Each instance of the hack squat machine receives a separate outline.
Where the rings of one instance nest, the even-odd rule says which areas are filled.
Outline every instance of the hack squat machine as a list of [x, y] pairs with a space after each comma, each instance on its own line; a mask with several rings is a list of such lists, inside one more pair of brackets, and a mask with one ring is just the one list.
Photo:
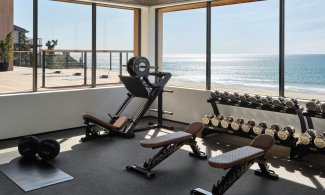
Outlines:
[[[109, 114], [110, 120], [111, 121], [107, 122], [85, 113], [83, 115], [84, 123], [86, 127], [85, 137], [80, 140], [85, 141], [87, 140], [105, 136], [116, 135], [128, 138], [134, 137], [134, 132], [154, 128], [165, 127], [162, 123], [162, 114], [171, 112], [162, 111], [162, 94], [165, 86], [171, 77], [171, 73], [165, 72], [158, 72], [156, 67], [151, 67], [149, 61], [144, 57], [132, 57], [127, 64], [127, 70], [130, 76], [119, 76], [121, 81], [128, 91], [126, 98], [113, 116]], [[136, 125], [148, 110], [157, 98], [158, 96], [158, 109], [154, 109], [152, 110], [158, 112], [158, 124], [138, 129], [135, 129]], [[131, 118], [122, 115], [122, 113], [134, 97], [147, 99], [146, 101], [136, 114]], [[154, 68], [155, 72], [150, 72], [150, 68]], [[97, 125], [100, 129], [96, 128]], [[166, 92], [172, 92], [171, 90]], [[104, 131], [100, 131], [101, 128]]]

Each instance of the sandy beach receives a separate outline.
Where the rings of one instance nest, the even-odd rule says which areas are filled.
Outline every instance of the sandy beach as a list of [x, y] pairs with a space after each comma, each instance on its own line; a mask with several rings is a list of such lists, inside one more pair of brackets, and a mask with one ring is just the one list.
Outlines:
[[[214, 91], [216, 90], [223, 91], [234, 92], [243, 93], [254, 94], [263, 95], [267, 95], [275, 97], [279, 95], [279, 91], [277, 90], [273, 90], [260, 88], [256, 88], [243, 86], [238, 87], [238, 86], [219, 84], [212, 84], [211, 88], [213, 92]], [[314, 99], [318, 99], [322, 101], [325, 101], [325, 96], [321, 94], [315, 93], [310, 94], [308, 93], [299, 93], [286, 90], [285, 93], [286, 97], [307, 100]], [[184, 82], [171, 79], [171, 80], [168, 84], [168, 86], [181, 87], [192, 88], [197, 89], [201, 89], [205, 90], [206, 86], [207, 85], [198, 83], [193, 82], [189, 83], [190, 82]]]
[[[45, 80], [45, 88], [42, 88], [42, 69], [38, 69], [38, 91], [51, 90], [58, 90], [58, 88], [70, 88], [74, 86], [82, 87], [88, 87], [91, 83], [91, 69], [87, 69], [87, 85], [84, 86], [84, 70], [81, 68], [77, 69], [46, 69]], [[32, 68], [22, 67], [14, 67], [14, 71], [0, 72], [0, 94], [12, 93], [31, 92], [32, 90]], [[212, 90], [214, 90], [254, 94], [276, 96], [278, 96], [278, 90], [267, 88], [266, 89], [243, 86], [239, 86], [219, 84], [212, 84]], [[99, 69], [96, 71], [97, 83], [102, 86], [119, 83], [119, 71], [111, 71]], [[299, 93], [288, 90], [284, 91], [286, 96], [292, 98], [304, 99], [308, 100], [313, 99], [325, 100], [325, 96], [316, 92], [314, 93]], [[168, 84], [168, 86], [191, 88], [198, 89], [205, 89], [205, 83], [187, 82], [180, 81], [174, 78], [172, 78]], [[81, 76], [75, 76], [74, 73], [79, 73]], [[101, 75], [107, 75], [107, 78], [102, 78]], [[128, 75], [124, 70], [123, 74]], [[60, 73], [55, 73], [56, 71], [60, 71]]]

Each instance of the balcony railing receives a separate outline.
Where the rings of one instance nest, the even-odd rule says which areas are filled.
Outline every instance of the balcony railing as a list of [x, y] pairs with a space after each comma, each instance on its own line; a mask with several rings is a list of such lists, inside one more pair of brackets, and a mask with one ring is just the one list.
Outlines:
[[[38, 53], [38, 64], [39, 74], [41, 77], [39, 85], [43, 88], [60, 87], [84, 86], [92, 84], [90, 82], [92, 67], [92, 50], [40, 50]], [[115, 83], [119, 82], [118, 75], [123, 75], [123, 69], [126, 65], [129, 58], [133, 56], [133, 50], [96, 50], [97, 55], [96, 72], [99, 76], [96, 80], [96, 84], [102, 84]], [[14, 66], [21, 67], [33, 67], [32, 64], [33, 51], [14, 51]]]

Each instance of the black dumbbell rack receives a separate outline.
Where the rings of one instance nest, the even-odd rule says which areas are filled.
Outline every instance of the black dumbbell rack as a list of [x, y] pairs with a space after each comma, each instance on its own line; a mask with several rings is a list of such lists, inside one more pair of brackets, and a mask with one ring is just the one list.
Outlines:
[[[255, 107], [250, 105], [236, 104], [236, 103], [220, 101], [215, 99], [212, 96], [206, 101], [211, 104], [214, 113], [217, 117], [220, 113], [217, 104], [221, 104], [238, 107], [243, 107], [253, 109], [266, 111], [270, 112], [274, 112], [290, 114], [297, 115], [299, 119], [302, 133], [306, 132], [307, 131], [307, 127], [304, 118], [305, 113], [303, 113], [303, 108], [300, 108], [296, 110], [289, 110], [271, 109], [260, 107]], [[283, 145], [291, 148], [290, 153], [290, 158], [293, 159], [298, 159], [311, 153], [313, 153], [308, 151], [310, 150], [308, 146], [301, 146], [297, 144], [298, 140], [299, 139], [293, 136], [294, 135], [289, 136], [286, 140], [283, 140], [279, 139], [277, 135], [275, 133], [274, 137], [277, 144]], [[254, 138], [258, 136], [251, 133], [246, 133], [240, 130], [238, 131], [233, 130], [229, 127], [230, 128], [226, 129], [219, 127], [212, 127], [208, 126], [210, 127], [206, 127], [202, 133], [202, 137], [205, 137], [212, 134], [217, 133], [225, 133], [243, 137]], [[315, 151], [315, 149], [319, 149], [315, 147], [310, 151]], [[308, 150], [306, 154], [307, 149], [304, 147], [308, 147]]]
[[[291, 158], [296, 159], [300, 159], [305, 156], [312, 154], [318, 153], [325, 154], [325, 148], [320, 148], [316, 147], [314, 143], [312, 141], [309, 145], [305, 145], [300, 143], [297, 143], [296, 147], [291, 151], [291, 154], [294, 156]], [[320, 116], [320, 114], [315, 114], [317, 113], [313, 112], [305, 111], [307, 112], [303, 112], [303, 116], [305, 116], [307, 121], [308, 127], [308, 129], [314, 129], [312, 118], [316, 118], [325, 119], [324, 114], [323, 112]], [[305, 131], [301, 133], [305, 133], [307, 131]]]

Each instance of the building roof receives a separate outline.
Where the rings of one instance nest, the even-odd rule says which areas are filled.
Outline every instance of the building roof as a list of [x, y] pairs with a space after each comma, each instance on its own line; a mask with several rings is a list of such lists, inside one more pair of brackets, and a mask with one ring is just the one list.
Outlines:
[[27, 33], [30, 32], [25, 29], [16, 25], [14, 25], [14, 31], [23, 32], [23, 33]]

